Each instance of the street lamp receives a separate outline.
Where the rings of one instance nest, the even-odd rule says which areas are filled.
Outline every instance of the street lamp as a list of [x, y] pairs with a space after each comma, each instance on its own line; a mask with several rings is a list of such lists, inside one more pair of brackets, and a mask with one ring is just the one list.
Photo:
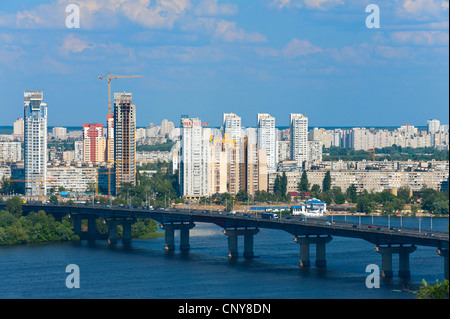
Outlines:
[[419, 217], [419, 234], [421, 231], [421, 217]]

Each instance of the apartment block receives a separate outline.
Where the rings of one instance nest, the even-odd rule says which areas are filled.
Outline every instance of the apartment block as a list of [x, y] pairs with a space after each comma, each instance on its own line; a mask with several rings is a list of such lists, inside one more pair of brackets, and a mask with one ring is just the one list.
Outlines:
[[22, 160], [22, 147], [21, 142], [4, 142], [0, 141], [0, 161], [10, 162], [14, 162]]
[[243, 156], [244, 162], [242, 173], [243, 185], [248, 194], [254, 195], [256, 191], [261, 190], [267, 191], [268, 175], [268, 160], [267, 153], [265, 148], [260, 148], [258, 144], [259, 139], [255, 130], [250, 128], [248, 128], [243, 139], [244, 152]]
[[107, 140], [104, 136], [103, 128], [103, 124], [83, 124], [83, 162], [105, 162], [107, 153], [106, 152], [106, 146]]
[[53, 188], [57, 190], [59, 187], [63, 187], [67, 190], [77, 193], [85, 193], [89, 185], [89, 184], [94, 185], [97, 183], [97, 168], [93, 167], [81, 166], [83, 167], [71, 166], [60, 165], [58, 166], [52, 166], [48, 167], [48, 177], [49, 181], [47, 187], [48, 188]]
[[258, 149], [264, 149], [266, 153], [267, 159], [267, 169], [270, 171], [276, 171], [277, 167], [278, 158], [277, 147], [277, 130], [275, 124], [275, 118], [266, 113], [258, 113], [257, 119]]
[[210, 192], [209, 186], [210, 184], [209, 178], [211, 155], [210, 147], [211, 129], [203, 127], [203, 123], [197, 118], [191, 118], [187, 116], [182, 116], [180, 124], [181, 142], [180, 146], [179, 169], [179, 193], [186, 198], [191, 199], [198, 199], [204, 196], [209, 196]]
[[291, 159], [297, 162], [298, 167], [303, 167], [304, 163], [308, 160], [308, 118], [302, 114], [294, 114], [290, 113], [290, 149]]
[[[307, 172], [308, 181], [311, 186], [316, 184], [322, 187], [323, 180], [327, 171], [330, 171], [332, 181], [331, 186], [335, 186], [339, 187], [344, 191], [353, 184], [359, 192], [365, 190], [369, 192], [380, 192], [384, 190], [397, 189], [403, 187], [409, 188], [414, 191], [418, 191], [425, 187], [432, 188], [436, 190], [440, 190], [442, 182], [448, 179], [449, 175], [448, 170], [442, 169], [421, 170], [419, 167], [417, 170], [387, 169], [374, 170], [352, 169], [328, 170], [329, 169], [309, 170]], [[287, 189], [288, 193], [297, 191], [297, 186], [301, 179], [302, 171], [296, 169], [295, 171], [285, 171], [288, 180]], [[273, 191], [273, 187], [276, 176], [284, 173], [280, 171], [278, 172], [269, 174], [269, 191]]]

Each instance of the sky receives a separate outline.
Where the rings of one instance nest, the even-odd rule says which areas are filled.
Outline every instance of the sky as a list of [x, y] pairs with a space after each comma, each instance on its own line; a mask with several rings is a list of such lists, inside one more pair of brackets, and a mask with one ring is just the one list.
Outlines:
[[[276, 118], [276, 126], [288, 126], [290, 113], [301, 113], [309, 117], [309, 126], [399, 126], [405, 124], [424, 126], [428, 119], [435, 118], [448, 125], [449, 110], [449, 0], [0, 0], [0, 125], [10, 126], [18, 118], [23, 116], [23, 90], [43, 90], [48, 109], [48, 126], [80, 126], [84, 123], [106, 123], [108, 96], [107, 81], [97, 79], [110, 73], [116, 75], [142, 75], [142, 78], [112, 79], [112, 92], [132, 92], [137, 114], [137, 125], [160, 124], [164, 117], [178, 125], [181, 114], [187, 114], [213, 126], [221, 126], [222, 114], [232, 112], [241, 116], [243, 126], [256, 126], [257, 113], [269, 113]], [[380, 28], [368, 28], [365, 21], [372, 12], [365, 12], [368, 4], [376, 4], [379, 8]], [[66, 20], [72, 21], [73, 11], [65, 12], [69, 4], [79, 5], [79, 28], [67, 28]]]

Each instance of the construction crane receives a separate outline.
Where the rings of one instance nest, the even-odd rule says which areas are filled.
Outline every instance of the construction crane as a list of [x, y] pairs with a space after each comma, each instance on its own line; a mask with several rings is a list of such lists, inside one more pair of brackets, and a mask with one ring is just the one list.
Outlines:
[[365, 152], [369, 152], [372, 153], [372, 160], [375, 161], [375, 149], [370, 149]]
[[143, 76], [141, 75], [116, 75], [112, 76], [110, 75], [112, 74], [108, 73], [107, 77], [100, 77], [99, 75], [98, 79], [103, 80], [103, 79], [107, 79], [108, 81], [108, 115], [112, 114], [111, 113], [111, 81], [112, 79], [129, 78], [139, 78]]

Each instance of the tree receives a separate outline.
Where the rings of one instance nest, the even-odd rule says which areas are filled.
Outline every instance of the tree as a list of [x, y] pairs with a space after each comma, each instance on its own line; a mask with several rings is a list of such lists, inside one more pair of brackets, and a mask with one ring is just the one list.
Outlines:
[[249, 197], [246, 190], [241, 190], [236, 194], [235, 198], [236, 196], [236, 201], [243, 202], [247, 202], [249, 198]]
[[287, 177], [285, 172], [284, 171], [281, 177], [280, 184], [280, 190], [284, 199], [286, 199], [287, 189]]
[[370, 200], [369, 196], [363, 196], [357, 199], [357, 211], [367, 213], [373, 212], [374, 202]]
[[19, 217], [22, 215], [22, 200], [20, 197], [16, 196], [14, 196], [6, 201], [6, 210], [8, 211], [16, 217], [18, 218]]
[[402, 199], [406, 202], [409, 202], [410, 200], [410, 192], [409, 188], [405, 187], [400, 187], [397, 192], [397, 196], [401, 199]]
[[306, 171], [303, 171], [301, 178], [301, 180], [298, 185], [298, 191], [303, 192], [308, 192], [309, 190], [310, 184], [309, 184], [307, 175]]
[[330, 171], [327, 171], [323, 180], [323, 184], [322, 191], [325, 192], [331, 189], [331, 184], [332, 180], [331, 179], [331, 175]]
[[58, 199], [56, 195], [51, 195], [49, 199], [50, 202], [54, 204], [58, 203]]
[[355, 185], [353, 183], [352, 185], [348, 187], [346, 191], [347, 199], [349, 201], [353, 203], [356, 203], [357, 201], [357, 190]]
[[311, 193], [315, 193], [319, 194], [321, 191], [321, 189], [319, 185], [317, 184], [313, 184], [315, 185], [312, 185], [311, 189]]
[[439, 283], [436, 279], [436, 284], [432, 285], [429, 285], [424, 279], [422, 282], [423, 285], [418, 289], [420, 290], [416, 291], [415, 290], [416, 298], [419, 299], [448, 299], [449, 297], [449, 280], [445, 280], [441, 283]]
[[334, 199], [334, 202], [339, 205], [344, 204], [346, 199], [345, 200], [345, 196], [342, 192], [338, 194], [337, 194]]

